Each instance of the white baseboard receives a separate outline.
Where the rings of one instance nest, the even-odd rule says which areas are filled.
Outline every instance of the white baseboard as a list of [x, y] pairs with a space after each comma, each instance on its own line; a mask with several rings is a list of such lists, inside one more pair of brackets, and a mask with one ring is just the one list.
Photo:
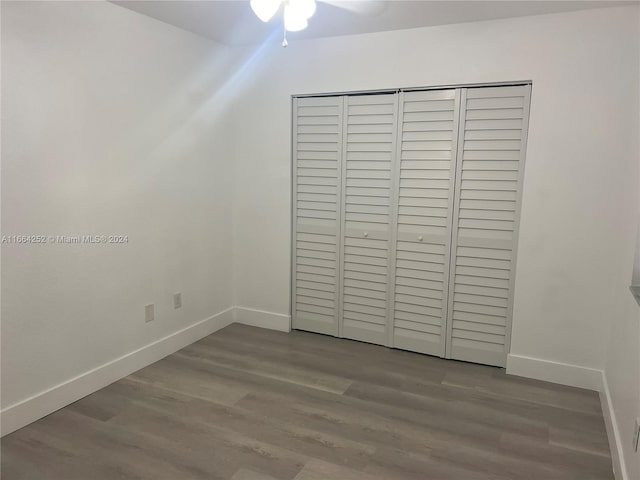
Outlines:
[[286, 332], [291, 331], [291, 319], [289, 315], [275, 313], [261, 310], [242, 307], [235, 307], [234, 314], [234, 321], [237, 323], [275, 330]]
[[[3, 409], [0, 416], [0, 431], [3, 436], [45, 416], [169, 355], [182, 348], [234, 322], [264, 328], [287, 332], [291, 329], [291, 320], [289, 315], [242, 307], [231, 307], [209, 318], [171, 334], [139, 349], [111, 361], [51, 388]], [[619, 448], [620, 443], [619, 434], [604, 373], [600, 370], [516, 355], [508, 355], [506, 373], [594, 390], [602, 392], [603, 410], [612, 449], [612, 458], [617, 469], [616, 480], [627, 480], [622, 465], [622, 453]]]
[[603, 388], [603, 374], [602, 370], [578, 366], [564, 363], [517, 355], [509, 354], [507, 360], [507, 366], [506, 370], [508, 374], [531, 378], [576, 387], [592, 390], [600, 392]]
[[53, 387], [5, 408], [0, 413], [0, 434], [4, 436], [88, 395], [161, 359], [188, 345], [193, 343], [235, 322], [265, 328], [287, 332], [290, 331], [290, 319], [288, 315], [241, 307], [231, 307], [217, 314], [95, 368]]
[[603, 370], [602, 377], [603, 390], [600, 393], [600, 397], [606, 429], [610, 447], [612, 464], [616, 480], [630, 480], [626, 472], [620, 432], [617, 423], [610, 392], [605, 372]]
[[184, 347], [232, 323], [235, 309], [231, 307], [219, 313], [111, 361], [51, 388], [3, 409], [0, 416], [1, 434], [3, 436], [16, 430], [88, 395], [138, 370], [147, 366]]

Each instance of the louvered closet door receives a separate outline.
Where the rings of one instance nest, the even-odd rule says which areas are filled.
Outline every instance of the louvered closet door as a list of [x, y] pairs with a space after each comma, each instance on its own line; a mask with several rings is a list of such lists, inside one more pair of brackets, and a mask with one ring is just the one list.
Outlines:
[[456, 206], [454, 218], [453, 253], [452, 267], [454, 275], [450, 289], [449, 310], [449, 357], [457, 359], [500, 366], [505, 366], [510, 336], [519, 209], [529, 105], [530, 86], [499, 87], [463, 89], [457, 172]]
[[293, 249], [293, 289], [292, 302], [293, 328], [338, 336], [339, 294], [339, 245], [342, 137], [343, 97], [294, 98], [294, 117], [293, 140], [294, 164], [293, 200], [294, 208]]
[[453, 205], [459, 108], [459, 90], [452, 89], [401, 93], [399, 122], [401, 139], [398, 150], [399, 163], [397, 173], [399, 180], [393, 322], [393, 345], [399, 348], [440, 356], [445, 356], [447, 299], [449, 278], [449, 261]]
[[394, 168], [397, 104], [396, 93], [345, 97], [344, 144], [344, 210], [342, 248], [343, 283], [342, 298], [342, 336], [378, 344], [388, 344], [389, 307], [388, 297], [391, 229], [391, 206], [393, 197], [392, 173]]

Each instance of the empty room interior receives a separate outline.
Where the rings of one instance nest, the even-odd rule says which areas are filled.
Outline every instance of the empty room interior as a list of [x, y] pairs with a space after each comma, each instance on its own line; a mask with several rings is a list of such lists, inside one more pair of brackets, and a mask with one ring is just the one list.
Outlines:
[[1, 0], [1, 242], [0, 475], [9, 480], [640, 480], [640, 1], [125, 0], [119, 1], [7, 1]]

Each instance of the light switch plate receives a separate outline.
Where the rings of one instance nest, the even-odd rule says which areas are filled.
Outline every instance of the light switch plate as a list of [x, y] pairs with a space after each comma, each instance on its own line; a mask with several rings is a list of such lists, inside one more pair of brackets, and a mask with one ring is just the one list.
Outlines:
[[174, 293], [173, 295], [174, 309], [178, 309], [182, 307], [182, 300], [181, 293]]
[[145, 306], [145, 321], [146, 323], [150, 322], [154, 320], [154, 304], [150, 304]]
[[640, 438], [640, 418], [636, 418], [632, 442], [633, 450], [635, 452], [639, 451], [638, 450]]

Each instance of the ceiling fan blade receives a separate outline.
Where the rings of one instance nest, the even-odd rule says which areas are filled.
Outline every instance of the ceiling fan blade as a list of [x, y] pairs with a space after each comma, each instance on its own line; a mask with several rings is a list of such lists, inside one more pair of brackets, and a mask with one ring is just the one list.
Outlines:
[[387, 7], [387, 1], [379, 0], [318, 0], [318, 1], [346, 10], [364, 16], [376, 16], [383, 12]]

